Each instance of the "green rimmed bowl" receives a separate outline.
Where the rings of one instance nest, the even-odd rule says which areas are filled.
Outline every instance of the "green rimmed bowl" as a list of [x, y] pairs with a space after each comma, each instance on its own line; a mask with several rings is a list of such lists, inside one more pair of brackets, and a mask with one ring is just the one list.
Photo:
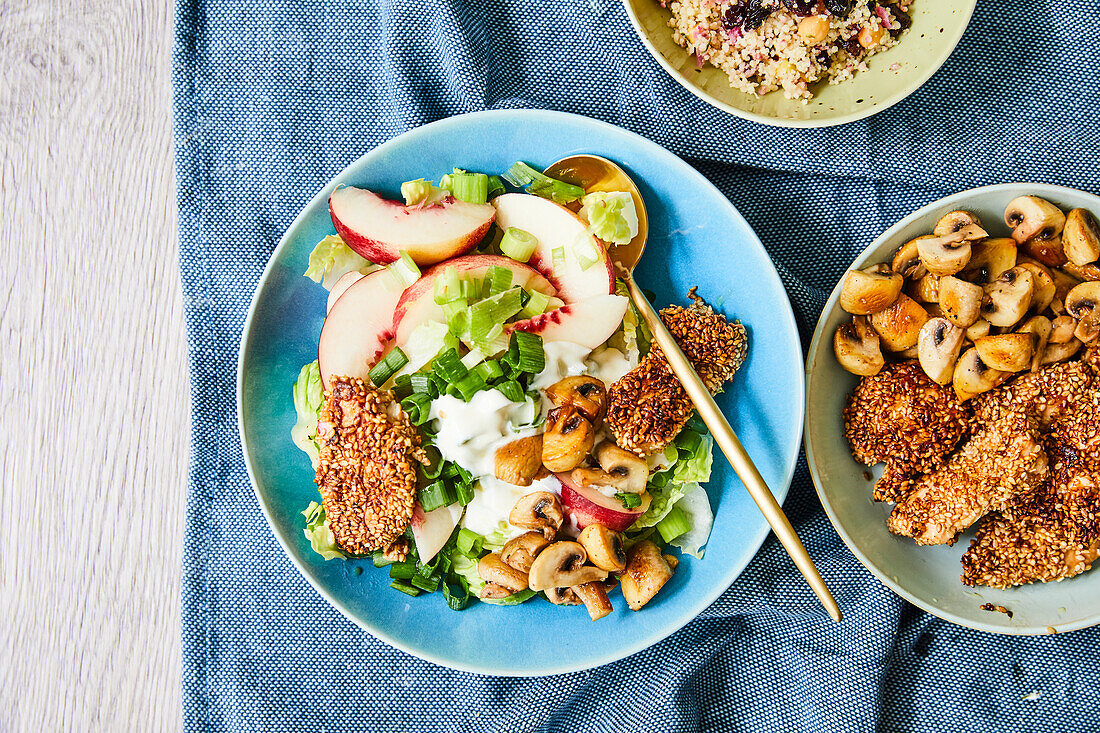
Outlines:
[[[841, 283], [837, 284], [823, 311], [811, 343], [807, 363], [807, 392], [805, 446], [809, 468], [821, 502], [839, 535], [860, 562], [885, 585], [911, 603], [943, 619], [975, 629], [1004, 634], [1029, 635], [1070, 631], [1100, 624], [1100, 567], [1061, 582], [1036, 583], [1009, 589], [963, 586], [961, 559], [974, 535], [972, 527], [954, 545], [918, 546], [911, 539], [890, 534], [885, 523], [893, 505], [873, 501], [872, 486], [882, 472], [882, 465], [869, 469], [852, 458], [844, 433], [842, 409], [858, 378], [842, 369], [834, 356], [831, 339], [838, 325], [849, 318], [838, 305]], [[1037, 195], [1066, 209], [1081, 207], [1100, 213], [1100, 197], [1061, 186], [1014, 183], [983, 187], [954, 194], [919, 209], [888, 229], [855, 259], [850, 269], [859, 269], [890, 260], [899, 246], [919, 235], [929, 233], [942, 215], [959, 208], [976, 213], [994, 236], [1009, 235], [1002, 216], [1007, 203], [1020, 195]], [[982, 609], [987, 604], [1011, 610], [1011, 615]]]
[[672, 30], [668, 25], [672, 14], [655, 0], [622, 0], [638, 36], [652, 55], [676, 81], [705, 102], [739, 117], [774, 126], [809, 128], [833, 126], [862, 119], [890, 107], [913, 93], [941, 67], [959, 42], [970, 20], [976, 0], [914, 0], [911, 12], [913, 24], [894, 47], [873, 56], [868, 60], [869, 69], [855, 74], [852, 78], [836, 85], [821, 83], [814, 86], [815, 97], [806, 104], [785, 98], [780, 90], [761, 96], [745, 93], [732, 87], [725, 73], [710, 65], [698, 70], [694, 56], [673, 41]]

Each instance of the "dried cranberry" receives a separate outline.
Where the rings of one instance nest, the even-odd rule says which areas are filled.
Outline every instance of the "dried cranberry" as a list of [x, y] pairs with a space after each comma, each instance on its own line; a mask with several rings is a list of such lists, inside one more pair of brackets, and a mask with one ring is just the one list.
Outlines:
[[825, 6], [829, 13], [838, 17], [846, 17], [851, 13], [852, 7], [852, 0], [825, 0]]
[[763, 7], [761, 0], [746, 0], [729, 5], [722, 16], [723, 26], [728, 30], [739, 28], [750, 30], [760, 27], [773, 11], [771, 8]]
[[722, 16], [722, 24], [727, 30], [731, 30], [742, 27], [745, 19], [745, 11], [744, 6], [737, 4], [733, 4], [726, 9]]
[[848, 54], [853, 57], [859, 57], [862, 51], [862, 47], [857, 37], [853, 37], [848, 40], [845, 48]]

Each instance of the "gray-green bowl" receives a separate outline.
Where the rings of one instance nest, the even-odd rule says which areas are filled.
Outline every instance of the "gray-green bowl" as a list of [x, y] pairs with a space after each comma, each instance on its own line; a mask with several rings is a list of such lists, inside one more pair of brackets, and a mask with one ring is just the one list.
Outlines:
[[[1045, 634], [1080, 629], [1100, 623], [1100, 566], [1073, 579], [1001, 590], [963, 586], [960, 560], [974, 533], [966, 532], [954, 546], [923, 547], [887, 531], [885, 522], [892, 506], [871, 500], [872, 483], [882, 473], [879, 466], [868, 480], [865, 467], [852, 459], [843, 429], [842, 408], [857, 379], [838, 364], [832, 351], [832, 334], [847, 317], [838, 305], [840, 287], [838, 283], [824, 309], [812, 341], [807, 362], [807, 399], [805, 441], [808, 464], [821, 501], [838, 533], [860, 562], [888, 587], [913, 604], [948, 621], [976, 629], [1007, 634]], [[1038, 184], [1002, 184], [966, 191], [941, 199], [907, 216], [875, 240], [853, 263], [853, 269], [889, 260], [897, 248], [917, 235], [929, 233], [938, 219], [950, 210], [963, 209], [975, 212], [994, 236], [1007, 236], [1008, 228], [1002, 224], [1005, 205], [1018, 195], [1037, 195], [1066, 208], [1082, 207], [1100, 213], [1100, 197], [1063, 187]], [[1012, 615], [980, 609], [986, 603], [1007, 608]]]
[[694, 56], [673, 41], [668, 22], [672, 15], [655, 0], [623, 0], [625, 8], [643, 44], [668, 73], [689, 91], [715, 107], [744, 118], [771, 125], [789, 127], [826, 127], [858, 120], [888, 108], [914, 92], [941, 67], [961, 39], [974, 9], [975, 0], [915, 0], [911, 11], [913, 24], [894, 47], [871, 57], [868, 69], [837, 85], [820, 84], [815, 87], [816, 95], [808, 104], [785, 98], [780, 91], [761, 96], [748, 94], [731, 87], [725, 73], [711, 65], [698, 70]]

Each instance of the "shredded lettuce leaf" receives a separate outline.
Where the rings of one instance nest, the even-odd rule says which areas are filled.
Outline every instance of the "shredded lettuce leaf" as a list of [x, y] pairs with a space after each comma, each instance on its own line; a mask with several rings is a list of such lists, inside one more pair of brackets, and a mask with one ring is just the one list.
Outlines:
[[669, 481], [666, 485], [660, 488], [648, 488], [652, 498], [649, 509], [638, 518], [631, 527], [632, 531], [654, 526], [663, 519], [686, 493], [696, 487], [696, 484], [686, 484]]
[[[647, 354], [650, 348], [651, 338], [649, 331], [632, 302], [630, 302], [619, 327], [606, 343], [609, 347], [616, 348], [628, 356], [637, 353], [639, 360]], [[625, 284], [621, 279], [616, 279], [616, 294], [629, 299], [629, 292]]]
[[339, 547], [331, 530], [327, 523], [325, 510], [322, 505], [314, 500], [302, 513], [306, 520], [306, 527], [303, 531], [305, 536], [310, 542], [312, 549], [323, 557], [326, 561], [336, 559], [344, 559], [348, 557]]
[[436, 321], [426, 321], [415, 328], [410, 335], [408, 340], [403, 349], [409, 361], [397, 374], [412, 374], [419, 371], [443, 351], [452, 348], [458, 349], [459, 342], [457, 338], [451, 334], [447, 325]]
[[673, 469], [672, 482], [683, 483], [703, 483], [709, 480], [711, 472], [713, 459], [713, 438], [709, 435], [696, 434], [698, 441], [690, 452], [679, 446], [686, 444], [688, 439], [693, 440], [690, 429], [685, 429], [677, 439], [677, 449], [680, 456]]
[[653, 526], [663, 519], [682, 498], [710, 478], [713, 459], [712, 451], [713, 439], [690, 428], [685, 428], [677, 437], [673, 445], [666, 449], [669, 455], [673, 450], [677, 454], [671, 470], [671, 476], [664, 486], [656, 487], [651, 484], [648, 489], [652, 497], [650, 508], [636, 520], [632, 528], [639, 529]]
[[298, 421], [290, 430], [293, 443], [308, 455], [315, 470], [319, 462], [319, 446], [317, 442], [317, 425], [324, 398], [318, 360], [303, 366], [293, 387], [293, 399]]
[[401, 193], [407, 206], [430, 206], [438, 203], [449, 196], [450, 192], [444, 182], [449, 176], [444, 176], [444, 181], [441, 181], [441, 187], [436, 187], [433, 183], [422, 178], [404, 182], [401, 187]]
[[336, 281], [345, 274], [358, 271], [363, 272], [376, 268], [373, 264], [349, 248], [339, 235], [329, 235], [320, 241], [314, 248], [309, 257], [309, 263], [304, 275], [315, 282], [319, 283], [327, 290], [331, 290]]
[[675, 505], [683, 512], [691, 526], [690, 530], [671, 540], [668, 544], [678, 548], [685, 553], [702, 560], [705, 545], [708, 541], [713, 522], [713, 514], [707, 493], [700, 485], [694, 484], [692, 489], [685, 494]]
[[627, 192], [594, 192], [585, 195], [582, 199], [582, 206], [579, 212], [579, 217], [588, 222], [588, 229], [596, 237], [607, 243], [621, 245], [628, 244], [639, 232], [639, 222], [632, 195]]

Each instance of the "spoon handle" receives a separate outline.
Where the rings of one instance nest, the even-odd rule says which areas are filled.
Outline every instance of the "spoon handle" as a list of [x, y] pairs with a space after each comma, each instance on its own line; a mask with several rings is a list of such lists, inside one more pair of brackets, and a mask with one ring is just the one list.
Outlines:
[[707, 388], [631, 275], [625, 278], [631, 298], [662, 350], [672, 370], [678, 378], [716, 441], [783, 546], [833, 620], [840, 621], [842, 614], [819, 572], [778, 503]]

